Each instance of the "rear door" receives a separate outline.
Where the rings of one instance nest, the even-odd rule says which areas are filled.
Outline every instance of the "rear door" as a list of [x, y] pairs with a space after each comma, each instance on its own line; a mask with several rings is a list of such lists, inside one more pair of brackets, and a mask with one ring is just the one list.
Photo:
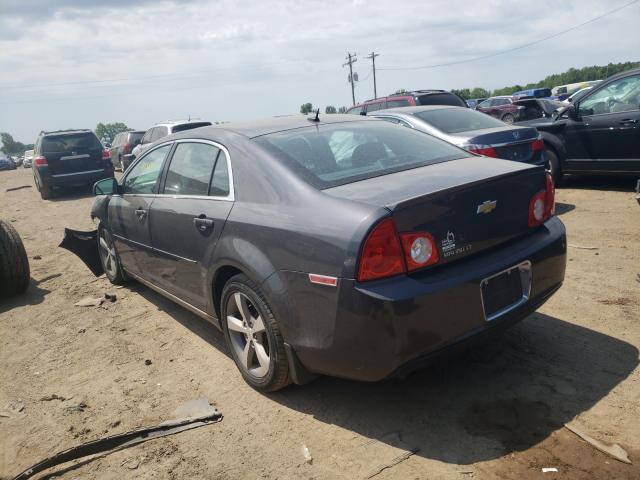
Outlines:
[[565, 129], [565, 141], [567, 150], [566, 171], [640, 172], [640, 74], [617, 79], [585, 96], [577, 105], [579, 116], [578, 120], [568, 119]]
[[122, 181], [123, 189], [123, 194], [113, 196], [109, 204], [109, 223], [116, 248], [123, 266], [128, 272], [148, 278], [150, 270], [153, 266], [153, 256], [149, 225], [150, 209], [156, 195], [164, 162], [173, 144], [169, 143], [147, 152], [131, 167]]
[[73, 173], [77, 173], [103, 170], [105, 167], [102, 158], [103, 147], [101, 143], [93, 132], [87, 131], [85, 132], [76, 132], [47, 135], [42, 137], [41, 154], [45, 156], [47, 160], [49, 168], [49, 172], [53, 175], [63, 175]]
[[151, 238], [157, 258], [152, 274], [153, 282], [199, 309], [205, 311], [209, 302], [210, 290], [206, 280], [209, 267], [212, 263], [215, 248], [233, 204], [233, 191], [228, 154], [225, 148], [213, 142], [194, 140], [178, 141], [167, 169], [160, 192], [151, 208]]

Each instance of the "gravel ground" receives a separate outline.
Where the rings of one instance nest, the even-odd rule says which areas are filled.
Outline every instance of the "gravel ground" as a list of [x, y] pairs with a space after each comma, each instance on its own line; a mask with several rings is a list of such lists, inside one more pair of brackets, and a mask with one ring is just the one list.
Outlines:
[[[104, 277], [96, 278], [70, 253], [57, 247], [65, 228], [93, 229], [88, 213], [93, 200], [85, 191], [73, 191], [51, 201], [42, 201], [34, 187], [6, 192], [7, 188], [34, 184], [30, 169], [0, 172], [0, 217], [12, 222], [23, 238], [31, 263], [32, 283], [26, 295], [0, 301], [0, 410], [22, 401], [23, 411], [0, 417], [0, 477], [9, 477], [49, 455], [82, 442], [156, 423], [171, 417], [175, 407], [188, 400], [206, 396], [225, 414], [222, 422], [139, 445], [56, 474], [63, 478], [312, 478], [365, 479], [410, 450], [417, 453], [378, 473], [374, 478], [431, 479], [606, 479], [640, 479], [640, 388], [638, 362], [640, 332], [640, 208], [632, 197], [633, 180], [574, 179], [557, 192], [558, 213], [568, 228], [569, 260], [564, 287], [541, 309], [497, 339], [465, 355], [442, 362], [403, 381], [369, 384], [326, 378], [265, 396], [252, 390], [242, 380], [226, 350], [222, 335], [211, 325], [137, 283], [116, 290]], [[623, 464], [599, 452], [563, 427], [568, 422], [601, 441], [620, 444], [630, 454], [633, 465]], [[85, 296], [103, 296], [106, 291], [117, 294], [117, 301], [97, 307], [78, 307], [73, 304]], [[307, 445], [313, 460], [306, 462], [301, 446]], [[542, 467], [556, 467], [560, 473], [541, 473]]]

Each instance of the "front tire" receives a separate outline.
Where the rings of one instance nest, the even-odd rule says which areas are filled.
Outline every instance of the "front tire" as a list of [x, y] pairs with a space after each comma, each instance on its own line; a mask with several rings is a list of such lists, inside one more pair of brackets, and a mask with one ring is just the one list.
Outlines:
[[104, 226], [100, 225], [98, 229], [98, 247], [100, 259], [105, 274], [111, 283], [117, 285], [124, 284], [126, 281], [126, 277], [122, 268], [116, 251], [114, 246], [112, 237], [109, 231]]
[[22, 241], [18, 233], [12, 225], [4, 221], [0, 221], [0, 297], [6, 297], [20, 294], [26, 291], [28, 287], [30, 279], [30, 268], [26, 252]]
[[230, 279], [223, 289], [220, 308], [222, 325], [227, 345], [236, 364], [246, 382], [257, 390], [265, 392], [275, 391], [286, 387], [290, 382], [288, 363], [285, 351], [283, 338], [273, 313], [259, 287], [243, 274], [238, 274]]

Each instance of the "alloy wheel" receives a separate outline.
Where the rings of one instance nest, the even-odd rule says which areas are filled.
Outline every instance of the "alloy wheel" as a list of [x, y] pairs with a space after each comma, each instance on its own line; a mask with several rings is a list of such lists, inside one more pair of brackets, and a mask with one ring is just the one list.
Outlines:
[[271, 361], [269, 338], [262, 317], [247, 295], [237, 291], [229, 297], [226, 310], [227, 316], [227, 327], [234, 355], [246, 372], [255, 377], [260, 378], [264, 377], [268, 374]]
[[110, 234], [103, 229], [100, 230], [99, 243], [99, 250], [100, 256], [104, 270], [112, 278], [116, 276], [118, 272], [117, 257]]

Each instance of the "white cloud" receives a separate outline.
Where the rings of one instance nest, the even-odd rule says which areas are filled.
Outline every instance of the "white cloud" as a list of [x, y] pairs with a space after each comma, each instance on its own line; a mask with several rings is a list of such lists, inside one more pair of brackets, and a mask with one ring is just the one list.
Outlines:
[[[379, 52], [378, 67], [427, 65], [476, 57], [523, 44], [587, 20], [616, 6], [605, 0], [566, 1], [493, 0], [482, 2], [433, 0], [347, 2], [336, 0], [231, 1], [152, 2], [148, 1], [97, 3], [74, 0], [9, 2], [0, 21], [0, 131], [11, 131], [19, 140], [30, 141], [40, 129], [95, 126], [98, 121], [123, 121], [136, 128], [144, 128], [158, 120], [190, 115], [216, 120], [226, 120], [295, 112], [301, 103], [349, 105], [350, 95], [346, 69], [341, 66], [348, 50], [360, 54], [355, 67], [362, 80], [357, 86], [357, 100], [372, 97], [370, 62], [363, 57], [372, 50]], [[523, 50], [477, 62], [443, 68], [408, 71], [379, 71], [378, 92], [386, 93], [401, 88], [454, 88], [481, 86], [492, 88], [537, 80], [572, 67], [638, 59], [640, 3], [561, 37]]]

